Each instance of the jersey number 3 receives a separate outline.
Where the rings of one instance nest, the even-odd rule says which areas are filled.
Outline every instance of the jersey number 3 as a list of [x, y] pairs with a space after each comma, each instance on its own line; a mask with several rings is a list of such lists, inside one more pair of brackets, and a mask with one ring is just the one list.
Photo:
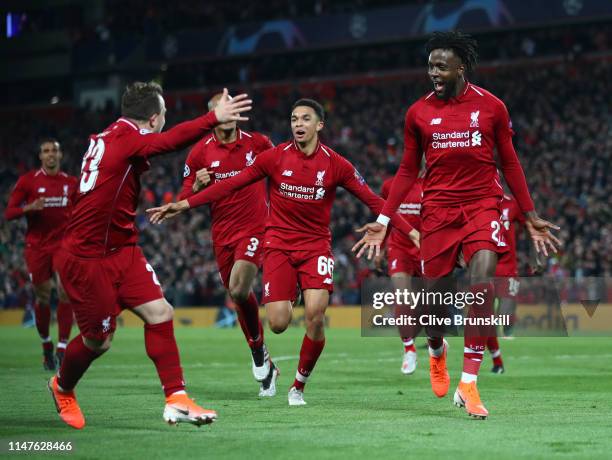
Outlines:
[[80, 184], [79, 189], [80, 193], [86, 193], [90, 191], [94, 188], [98, 175], [98, 168], [105, 151], [105, 145], [103, 139], [101, 138], [95, 140], [91, 139], [88, 150], [83, 159], [82, 166]]

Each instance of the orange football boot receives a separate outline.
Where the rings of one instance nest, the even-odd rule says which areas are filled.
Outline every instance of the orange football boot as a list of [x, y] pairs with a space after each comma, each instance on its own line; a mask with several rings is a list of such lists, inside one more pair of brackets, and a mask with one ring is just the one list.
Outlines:
[[53, 376], [48, 382], [48, 388], [52, 396], [58, 413], [62, 421], [74, 428], [81, 429], [85, 426], [85, 420], [77, 401], [74, 391], [64, 392], [59, 390], [59, 387], [57, 381], [57, 376]]
[[166, 405], [164, 409], [163, 416], [164, 420], [169, 424], [174, 425], [180, 423], [189, 423], [198, 426], [211, 423], [215, 421], [217, 417], [216, 411], [203, 408], [198, 405], [184, 393], [179, 394], [172, 394], [166, 398]]
[[476, 383], [477, 382], [472, 382], [468, 383], [460, 382], [454, 394], [454, 404], [459, 407], [465, 407], [466, 410], [469, 416], [479, 419], [486, 419], [488, 416], [488, 411], [484, 406], [480, 398]]
[[443, 353], [438, 357], [434, 357], [430, 355], [430, 378], [432, 390], [437, 397], [441, 398], [445, 396], [448, 392], [450, 384], [450, 378], [448, 372], [446, 363], [448, 344], [445, 339], [443, 342]]

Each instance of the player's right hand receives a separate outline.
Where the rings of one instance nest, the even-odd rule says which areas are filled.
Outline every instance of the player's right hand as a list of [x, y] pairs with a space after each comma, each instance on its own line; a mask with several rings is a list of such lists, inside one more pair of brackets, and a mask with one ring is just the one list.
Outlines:
[[23, 210], [25, 213], [37, 211], [44, 209], [45, 199], [44, 197], [40, 197], [38, 198], [32, 202], [24, 206]]
[[145, 211], [149, 216], [150, 222], [154, 224], [159, 224], [163, 222], [168, 219], [172, 218], [186, 210], [190, 207], [187, 200], [183, 200], [176, 203], [169, 203], [165, 205], [158, 207], [150, 208]]
[[192, 187], [193, 192], [196, 193], [209, 184], [211, 180], [210, 172], [205, 168], [196, 171], [196, 179]]
[[248, 95], [243, 93], [230, 98], [227, 88], [224, 88], [222, 97], [219, 100], [214, 110], [217, 119], [220, 124], [232, 121], [246, 121], [250, 118], [241, 116], [242, 113], [250, 111], [252, 107], [252, 99], [247, 99]]
[[360, 257], [368, 250], [367, 259], [371, 260], [374, 255], [379, 256], [381, 245], [383, 244], [387, 231], [387, 227], [377, 222], [369, 223], [355, 230], [360, 233], [366, 233], [352, 248], [352, 252], [358, 251], [356, 257]]

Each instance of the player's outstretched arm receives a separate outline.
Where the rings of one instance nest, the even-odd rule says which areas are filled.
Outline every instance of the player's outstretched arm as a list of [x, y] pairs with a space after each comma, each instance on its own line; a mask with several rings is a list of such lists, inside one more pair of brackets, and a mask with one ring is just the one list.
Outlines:
[[175, 203], [169, 203], [165, 205], [158, 207], [150, 208], [145, 211], [149, 216], [150, 222], [154, 224], [159, 224], [169, 219], [174, 217], [190, 208], [187, 200], [182, 200]]
[[143, 156], [150, 156], [178, 150], [194, 142], [204, 134], [218, 124], [234, 121], [243, 121], [249, 119], [242, 114], [251, 110], [252, 100], [248, 99], [248, 94], [240, 94], [230, 99], [226, 87], [222, 96], [214, 110], [200, 117], [179, 124], [165, 132], [159, 133], [146, 133], [132, 138], [125, 146], [130, 155]]
[[537, 253], [541, 253], [545, 256], [548, 256], [548, 250], [556, 253], [561, 244], [560, 240], [551, 233], [551, 230], [559, 230], [560, 227], [550, 222], [540, 218], [535, 211], [526, 212], [526, 217], [527, 219], [525, 224]]

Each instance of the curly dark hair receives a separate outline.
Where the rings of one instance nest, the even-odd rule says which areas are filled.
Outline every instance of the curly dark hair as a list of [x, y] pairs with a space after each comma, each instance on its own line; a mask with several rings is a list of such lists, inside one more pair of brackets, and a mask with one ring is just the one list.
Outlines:
[[433, 33], [431, 37], [427, 42], [425, 47], [428, 54], [435, 49], [449, 49], [453, 51], [456, 56], [460, 58], [462, 62], [465, 66], [468, 72], [471, 72], [476, 66], [478, 59], [477, 47], [478, 47], [477, 41], [470, 35], [457, 31], [438, 32]]

